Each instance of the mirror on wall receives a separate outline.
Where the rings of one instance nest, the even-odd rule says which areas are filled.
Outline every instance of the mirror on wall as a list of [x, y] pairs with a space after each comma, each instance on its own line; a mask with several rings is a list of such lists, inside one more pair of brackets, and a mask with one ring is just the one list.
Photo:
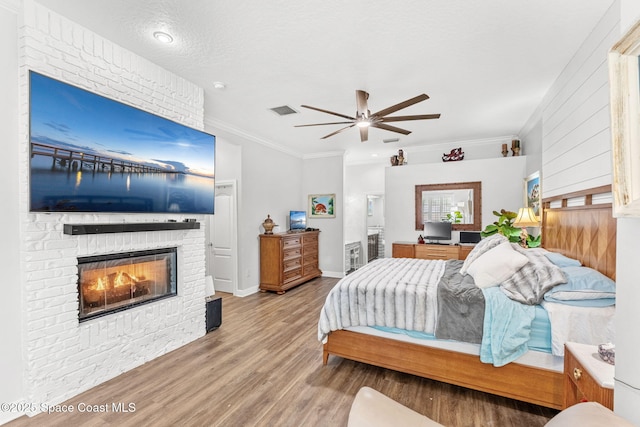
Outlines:
[[613, 46], [609, 54], [609, 63], [610, 95], [612, 149], [613, 165], [613, 214], [617, 217], [640, 217], [640, 168], [638, 144], [640, 137], [640, 20]]
[[415, 230], [423, 230], [423, 224], [427, 221], [440, 222], [444, 221], [451, 222], [453, 230], [481, 230], [481, 182], [464, 182], [462, 183], [428, 184], [415, 186]]

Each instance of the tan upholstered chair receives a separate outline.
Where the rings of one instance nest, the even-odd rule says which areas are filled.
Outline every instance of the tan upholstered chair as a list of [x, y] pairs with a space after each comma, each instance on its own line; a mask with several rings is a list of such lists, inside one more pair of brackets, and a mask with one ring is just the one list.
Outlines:
[[[368, 387], [362, 387], [356, 395], [349, 414], [348, 427], [393, 427], [397, 426], [414, 427], [437, 427], [442, 425], [406, 407], [384, 395]], [[603, 426], [612, 427], [633, 427], [633, 425], [603, 406], [594, 402], [585, 402], [570, 407], [561, 412], [546, 424], [547, 427], [599, 427]]]

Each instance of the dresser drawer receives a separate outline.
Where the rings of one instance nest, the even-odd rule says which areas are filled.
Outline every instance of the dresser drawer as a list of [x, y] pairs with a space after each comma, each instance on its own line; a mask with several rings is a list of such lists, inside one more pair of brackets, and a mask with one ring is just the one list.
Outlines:
[[302, 264], [300, 256], [299, 258], [295, 258], [287, 260], [283, 262], [283, 271], [285, 272], [301, 267]]
[[287, 236], [282, 239], [283, 249], [286, 250], [289, 248], [294, 247], [299, 247], [301, 244], [301, 237], [299, 236]]
[[299, 247], [290, 247], [283, 251], [283, 261], [287, 261], [287, 260], [295, 258], [299, 258], [302, 254], [302, 252], [301, 247], [297, 246]]
[[303, 262], [304, 266], [314, 265], [318, 266], [318, 256], [317, 252], [310, 253], [310, 254], [305, 252], [305, 254], [303, 258]]
[[283, 275], [283, 283], [285, 284], [294, 280], [298, 279], [302, 277], [302, 269], [303, 268], [299, 267], [292, 270], [286, 271], [285, 271]]
[[415, 245], [415, 258], [424, 259], [444, 259], [442, 260], [451, 259], [458, 259], [459, 250], [458, 246], [438, 245]]
[[318, 236], [317, 234], [315, 235], [308, 235], [304, 236], [303, 244], [306, 246], [309, 245], [317, 246], [318, 242]]

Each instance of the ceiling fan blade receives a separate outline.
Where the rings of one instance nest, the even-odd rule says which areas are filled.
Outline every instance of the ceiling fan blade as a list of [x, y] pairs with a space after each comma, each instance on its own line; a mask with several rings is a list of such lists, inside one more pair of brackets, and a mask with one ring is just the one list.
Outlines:
[[332, 122], [330, 123], [320, 123], [312, 124], [296, 125], [293, 127], [301, 127], [318, 126], [327, 125], [346, 124], [350, 124], [354, 122]]
[[368, 103], [367, 101], [369, 96], [367, 92], [360, 90], [356, 90], [357, 117], [360, 118], [364, 117], [365, 118], [369, 118]]
[[424, 115], [417, 115], [403, 116], [381, 117], [380, 120], [382, 122], [395, 122], [400, 121], [419, 120], [432, 119], [436, 119], [440, 118], [441, 114], [426, 114]]
[[355, 126], [355, 124], [351, 124], [351, 125], [340, 129], [325, 136], [320, 139], [325, 139], [329, 137], [333, 136], [344, 131], [345, 130]]
[[361, 142], [366, 142], [368, 139], [368, 127], [359, 127]]
[[411, 131], [406, 130], [396, 127], [379, 123], [373, 123], [369, 126], [385, 130], [386, 130], [407, 135], [411, 133]]
[[415, 97], [400, 103], [379, 111], [373, 114], [373, 116], [381, 117], [392, 113], [401, 109], [406, 108], [410, 106], [423, 101], [429, 99], [429, 96], [425, 94], [422, 94]]
[[357, 120], [353, 117], [349, 116], [327, 110], [321, 109], [319, 108], [306, 105], [301, 105], [301, 107], [302, 107], [314, 110], [325, 113], [352, 120]]

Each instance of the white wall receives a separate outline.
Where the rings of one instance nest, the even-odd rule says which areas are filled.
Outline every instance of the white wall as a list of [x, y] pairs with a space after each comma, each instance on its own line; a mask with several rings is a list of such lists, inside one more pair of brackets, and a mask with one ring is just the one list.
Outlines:
[[607, 52], [619, 37], [619, 16], [617, 7], [613, 7], [605, 15], [593, 31], [584, 42], [545, 96], [541, 106], [543, 129], [542, 159], [544, 180], [541, 186], [544, 197], [605, 185], [611, 183], [611, 156]]
[[[524, 182], [527, 160], [526, 156], [489, 159], [417, 165], [411, 164], [399, 167], [386, 168], [385, 200], [386, 198], [385, 256], [391, 256], [392, 242], [416, 242], [421, 232], [415, 230], [415, 185], [477, 181], [482, 182], [482, 228], [498, 219], [492, 214], [493, 210], [505, 209], [517, 212], [524, 202]], [[453, 243], [458, 241], [457, 233], [453, 233]]]
[[[350, 165], [345, 166], [345, 182], [344, 213], [345, 217], [344, 226], [345, 243], [360, 242], [362, 250], [366, 252], [367, 244], [367, 202], [366, 198], [367, 194], [384, 194], [385, 188], [385, 169], [390, 167], [388, 162], [382, 163], [381, 162], [368, 164]], [[364, 260], [364, 252], [361, 259]], [[385, 223], [384, 218], [381, 222]], [[386, 206], [386, 199], [384, 203]]]
[[[6, 8], [0, 3], [0, 50], [3, 64], [0, 68], [0, 136], [3, 154], [3, 164], [0, 170], [0, 194], [3, 206], [0, 210], [0, 218], [5, 227], [3, 234], [3, 243], [0, 250], [0, 271], [2, 271], [2, 297], [0, 301], [0, 343], [1, 349], [0, 354], [0, 402], [16, 402], [25, 395], [22, 380], [23, 364], [22, 359], [21, 318], [22, 307], [22, 284], [20, 272], [16, 266], [20, 264], [19, 249], [21, 243], [19, 232], [20, 228], [18, 188], [19, 166], [18, 135], [18, 63], [17, 10]], [[21, 414], [2, 411], [0, 415], [1, 424]]]
[[303, 195], [299, 201], [305, 205], [304, 209], [309, 217], [308, 194], [335, 194], [336, 199], [335, 212], [335, 218], [307, 218], [307, 226], [320, 229], [319, 242], [319, 266], [324, 276], [333, 277], [342, 277], [344, 273], [344, 215], [345, 209], [344, 198], [344, 158], [341, 154], [328, 157], [308, 158], [303, 160], [302, 178], [303, 186]]
[[[237, 179], [238, 186], [238, 296], [245, 296], [258, 291], [259, 285], [259, 234], [265, 232], [261, 225], [269, 214], [278, 226], [273, 232], [286, 232], [289, 210], [306, 210], [306, 205], [302, 198], [303, 181], [302, 176], [302, 159], [292, 154], [271, 148], [265, 143], [218, 125], [210, 116], [206, 121], [206, 129], [220, 141], [220, 151], [216, 161], [216, 179]], [[226, 155], [241, 156], [236, 158], [227, 158]]]
[[520, 132], [521, 144], [523, 152], [522, 154], [527, 157], [527, 176], [537, 171], [541, 173], [542, 165], [542, 113], [539, 107], [530, 118]]

